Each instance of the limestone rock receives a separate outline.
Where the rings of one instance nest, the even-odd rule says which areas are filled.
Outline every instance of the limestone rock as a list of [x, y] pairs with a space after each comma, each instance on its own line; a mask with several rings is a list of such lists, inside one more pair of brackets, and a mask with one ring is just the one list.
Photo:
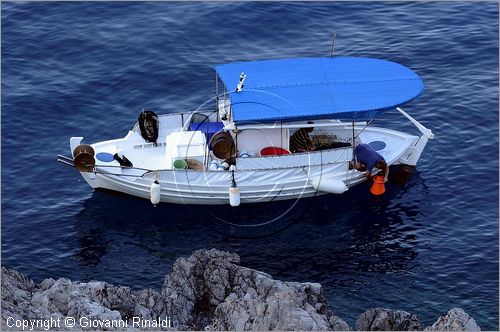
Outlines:
[[[38, 285], [18, 272], [2, 267], [2, 329], [8, 329], [6, 322], [7, 318], [34, 320], [39, 319], [59, 319], [62, 323], [66, 317], [74, 317], [78, 322], [81, 317], [90, 317], [94, 320], [105, 321], [127, 321], [129, 329], [134, 329], [132, 323], [132, 317], [142, 317], [149, 320], [154, 319], [168, 317], [163, 300], [158, 292], [148, 289], [137, 292], [132, 290], [128, 287], [110, 285], [103, 282], [76, 283], [64, 278], [56, 280], [46, 279]], [[58, 327], [51, 326], [51, 330], [122, 330], [124, 327], [109, 327], [81, 326], [77, 324], [73, 329], [61, 323]]]
[[[128, 287], [111, 285], [104, 282], [76, 282], [63, 278], [57, 280], [46, 279], [38, 285], [15, 270], [2, 269], [2, 290], [4, 296], [2, 300], [2, 323], [9, 316], [21, 319], [60, 318], [72, 317], [78, 320], [82, 317], [91, 317], [96, 320], [105, 321], [127, 320], [129, 329], [132, 327], [132, 317], [141, 317], [148, 320], [169, 317], [175, 329], [182, 329], [307, 330], [346, 330], [350, 327], [328, 309], [321, 285], [313, 283], [283, 282], [274, 279], [268, 274], [240, 266], [239, 255], [215, 250], [198, 250], [189, 257], [178, 259], [173, 265], [172, 270], [166, 277], [160, 293], [150, 289], [134, 291]], [[77, 326], [72, 329], [95, 330], [112, 330], [116, 328], [86, 327]], [[61, 330], [67, 329], [63, 324]]]
[[[128, 323], [125, 327], [93, 326], [76, 326], [69, 328], [63, 324], [59, 327], [51, 327], [52, 330], [159, 330], [159, 327], [133, 326], [133, 317], [151, 321], [169, 319], [174, 330], [350, 330], [348, 324], [332, 312], [326, 302], [321, 285], [314, 283], [285, 282], [273, 279], [269, 274], [240, 266], [239, 255], [213, 249], [196, 251], [189, 257], [177, 259], [165, 280], [160, 292], [150, 289], [135, 291], [128, 287], [111, 285], [104, 282], [76, 282], [63, 278], [56, 280], [48, 278], [37, 284], [17, 271], [2, 267], [2, 311], [1, 316], [2, 330], [8, 330], [6, 323], [7, 318], [31, 320], [42, 319], [64, 319], [68, 317], [78, 319], [88, 317], [100, 321], [119, 321]], [[357, 318], [357, 328], [361, 330], [422, 330], [422, 325], [416, 315], [401, 311], [376, 308], [368, 310]], [[480, 330], [475, 321], [461, 309], [455, 308], [439, 318], [428, 330]]]
[[31, 304], [31, 294], [35, 287], [35, 283], [30, 279], [15, 270], [2, 267], [1, 293], [2, 295], [2, 326], [3, 326], [7, 317], [11, 317], [15, 319], [21, 319], [25, 317], [28, 319], [36, 319], [36, 314], [34, 308]]
[[209, 321], [217, 305], [225, 299], [226, 295], [225, 291], [228, 286], [230, 270], [234, 269], [235, 264], [239, 264], [239, 257], [238, 255], [213, 249], [211, 250], [199, 250], [195, 252], [189, 257], [183, 257], [176, 260], [171, 271], [166, 277], [161, 292], [166, 304], [167, 311], [172, 313], [171, 319], [176, 322], [179, 326], [192, 329], [200, 329], [209, 324]]
[[381, 308], [376, 308], [374, 309], [369, 309], [359, 316], [356, 323], [357, 330], [366, 331], [421, 331], [423, 328], [420, 320], [417, 315], [408, 313], [408, 312], [397, 310], [392, 310]]
[[475, 320], [468, 315], [463, 309], [459, 308], [453, 308], [443, 315], [439, 317], [437, 321], [431, 326], [424, 329], [427, 331], [481, 331], [480, 327], [476, 324]]
[[193, 329], [231, 330], [314, 330], [349, 329], [347, 324], [328, 310], [320, 284], [285, 282], [275, 280], [267, 274], [238, 265], [240, 260], [237, 255], [212, 249], [195, 251], [189, 258], [181, 258], [176, 261], [170, 274], [166, 277], [161, 294], [165, 297], [169, 311], [178, 313], [172, 318]]

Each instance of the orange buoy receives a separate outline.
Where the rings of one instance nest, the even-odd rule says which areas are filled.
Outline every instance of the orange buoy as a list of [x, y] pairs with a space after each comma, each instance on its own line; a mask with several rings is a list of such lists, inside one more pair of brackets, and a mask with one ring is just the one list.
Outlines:
[[373, 183], [370, 189], [370, 192], [374, 195], [380, 195], [384, 193], [385, 191], [385, 189], [384, 176], [380, 175], [375, 175], [373, 178]]

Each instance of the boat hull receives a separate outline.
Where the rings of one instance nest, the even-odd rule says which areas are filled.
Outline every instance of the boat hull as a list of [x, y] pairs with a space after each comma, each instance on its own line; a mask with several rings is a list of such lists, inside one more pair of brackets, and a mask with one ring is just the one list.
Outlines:
[[[183, 170], [181, 171], [166, 171], [150, 172], [141, 177], [133, 179], [112, 173], [82, 174], [89, 184], [94, 188], [101, 188], [119, 192], [143, 198], [150, 199], [151, 186], [156, 179], [160, 184], [160, 202], [195, 205], [214, 205], [229, 204], [229, 189], [232, 183], [232, 177], [229, 171], [203, 171]], [[255, 170], [239, 171], [235, 172], [235, 181], [240, 191], [240, 199], [242, 204], [258, 203], [305, 198], [329, 193], [315, 189], [312, 179], [328, 179], [335, 178], [345, 183], [348, 188], [365, 180], [364, 175], [356, 171], [345, 171], [345, 165], [336, 165], [334, 166], [313, 166], [306, 168], [297, 168], [259, 171]]]
[[[241, 204], [261, 203], [273, 201], [292, 200], [330, 193], [340, 194], [349, 188], [366, 180], [364, 173], [349, 169], [349, 163], [353, 158], [353, 150], [350, 146], [328, 150], [268, 157], [237, 158], [236, 162], [237, 168], [234, 172], [234, 179], [239, 191]], [[106, 189], [147, 199], [151, 198], [151, 187], [156, 180], [160, 186], [160, 202], [195, 205], [212, 205], [229, 204], [229, 190], [233, 182], [233, 172], [226, 170], [200, 170], [187, 169], [183, 170], [135, 167], [129, 168], [104, 162], [97, 161], [93, 172], [80, 172], [90, 187]], [[370, 144], [382, 155], [389, 165], [406, 164], [415, 165], [428, 140], [424, 134], [420, 137], [384, 128], [370, 127], [363, 130], [356, 128], [356, 144], [363, 143]], [[135, 133], [131, 132], [125, 138], [91, 144], [96, 152], [105, 151], [112, 153], [121, 149], [131, 160], [134, 155], [134, 165], [146, 161], [159, 165], [163, 164], [165, 146], [137, 145]], [[70, 139], [71, 150], [81, 143], [82, 137]], [[347, 124], [342, 130], [352, 134], [352, 129]], [[343, 134], [338, 127], [332, 134]], [[127, 145], [134, 147], [126, 150]]]

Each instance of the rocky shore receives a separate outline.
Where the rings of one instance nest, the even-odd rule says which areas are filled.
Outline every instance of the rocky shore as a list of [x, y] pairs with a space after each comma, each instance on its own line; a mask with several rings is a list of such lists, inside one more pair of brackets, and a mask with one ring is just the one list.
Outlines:
[[238, 255], [213, 249], [196, 251], [190, 257], [177, 259], [170, 272], [166, 277], [160, 292], [150, 289], [135, 291], [128, 287], [111, 285], [104, 282], [73, 282], [64, 278], [56, 280], [49, 278], [37, 284], [17, 271], [2, 267], [1, 289], [2, 293], [2, 309], [1, 318], [2, 330], [22, 330], [22, 324], [32, 324], [35, 330], [44, 330], [44, 324], [50, 324], [50, 330], [335, 330], [377, 330], [480, 331], [479, 325], [460, 308], [453, 308], [438, 318], [434, 324], [425, 328], [417, 315], [403, 311], [380, 308], [367, 310], [358, 317], [355, 327], [351, 327], [333, 312], [326, 302], [321, 285], [316, 283], [285, 282], [274, 279], [268, 274], [241, 266]]

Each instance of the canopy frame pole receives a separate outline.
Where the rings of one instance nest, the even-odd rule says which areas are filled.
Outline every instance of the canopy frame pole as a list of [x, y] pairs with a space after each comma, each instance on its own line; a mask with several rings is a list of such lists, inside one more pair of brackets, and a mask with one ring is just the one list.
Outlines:
[[[290, 124], [288, 125], [276, 122], [268, 125], [264, 124], [249, 124], [245, 125], [245, 124], [238, 126], [234, 123], [230, 123], [224, 127], [224, 130], [235, 130], [236, 127], [238, 130], [259, 129], [280, 129], [278, 128], [285, 129], [305, 128], [328, 127], [343, 127], [348, 128], [353, 125], [346, 121], [346, 122], [317, 123], [313, 124], [305, 124], [307, 123], [299, 124], [300, 123], [294, 124]], [[353, 123], [356, 125], [361, 126], [366, 126], [366, 121], [361, 121]]]
[[355, 138], [356, 140], [355, 133], [355, 123], [354, 118], [353, 116], [352, 123], [352, 133], [353, 141], [352, 146], [354, 150], [355, 144]]
[[375, 118], [373, 118], [367, 123], [366, 124], [364, 128], [362, 128], [362, 130], [355, 136], [356, 138], [359, 137], [359, 136], [372, 122]]
[[218, 107], [219, 109], [219, 97], [218, 90], [219, 92], [218, 85], [218, 76], [216, 71], [215, 75], [215, 79], [216, 93], [216, 105], [215, 109], [217, 113], [219, 111]]
[[227, 90], [225, 86], [224, 87], [223, 97], [224, 95], [223, 104], [222, 106], [225, 110], [226, 108], [226, 104]]

